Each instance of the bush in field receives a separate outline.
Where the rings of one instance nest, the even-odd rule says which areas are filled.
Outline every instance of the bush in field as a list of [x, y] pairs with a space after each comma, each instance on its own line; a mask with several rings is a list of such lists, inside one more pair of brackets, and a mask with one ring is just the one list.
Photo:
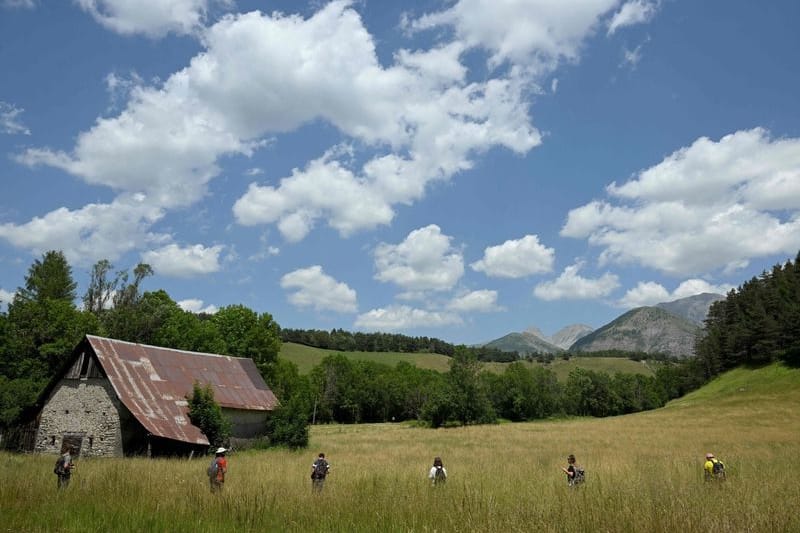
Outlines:
[[267, 422], [266, 429], [269, 440], [271, 446], [283, 446], [293, 449], [303, 448], [307, 447], [309, 439], [308, 416], [308, 407], [305, 401], [299, 396], [295, 395], [273, 412]]
[[191, 422], [205, 434], [211, 446], [215, 447], [225, 445], [230, 436], [231, 430], [231, 423], [224, 415], [220, 407], [215, 401], [213, 390], [209, 384], [202, 388], [199, 383], [194, 382], [192, 396], [187, 398], [189, 405], [189, 417]]

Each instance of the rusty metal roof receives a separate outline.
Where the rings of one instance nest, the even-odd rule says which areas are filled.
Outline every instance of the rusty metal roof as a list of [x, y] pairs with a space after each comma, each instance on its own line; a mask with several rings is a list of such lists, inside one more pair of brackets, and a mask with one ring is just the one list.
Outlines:
[[251, 359], [170, 349], [87, 335], [87, 340], [119, 398], [141, 424], [153, 435], [195, 444], [210, 444], [202, 432], [189, 422], [187, 397], [191, 394], [195, 382], [211, 385], [216, 402], [223, 408], [263, 411], [273, 410], [279, 402], [266, 384]]

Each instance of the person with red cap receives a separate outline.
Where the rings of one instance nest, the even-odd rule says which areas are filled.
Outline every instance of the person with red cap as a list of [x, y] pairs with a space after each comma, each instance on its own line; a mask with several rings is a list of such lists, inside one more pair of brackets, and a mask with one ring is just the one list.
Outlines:
[[726, 480], [725, 466], [721, 461], [715, 458], [714, 454], [709, 452], [705, 456], [706, 460], [704, 464], [704, 473], [706, 481], [719, 480]]

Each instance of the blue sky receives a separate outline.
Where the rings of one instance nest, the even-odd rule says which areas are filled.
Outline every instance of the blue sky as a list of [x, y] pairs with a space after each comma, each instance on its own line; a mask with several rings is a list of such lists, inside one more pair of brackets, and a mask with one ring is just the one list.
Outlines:
[[398, 332], [474, 344], [535, 325], [548, 335], [573, 322], [599, 327], [628, 309], [703, 292], [723, 292], [800, 251], [800, 37], [800, 3], [793, 1], [519, 0], [271, 2], [237, 0], [0, 0], [0, 300], [10, 300], [32, 261], [51, 248], [65, 251], [83, 294], [92, 263], [104, 258], [125, 270], [144, 260], [156, 270], [145, 289], [165, 289], [184, 309], [210, 311], [236, 302], [272, 315], [284, 327]]

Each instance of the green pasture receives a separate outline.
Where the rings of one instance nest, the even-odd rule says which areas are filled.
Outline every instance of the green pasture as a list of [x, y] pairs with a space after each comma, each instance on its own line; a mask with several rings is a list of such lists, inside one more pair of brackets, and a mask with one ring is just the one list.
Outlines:
[[[367, 352], [354, 351], [350, 352], [321, 349], [293, 343], [283, 343], [279, 356], [297, 364], [301, 374], [307, 374], [326, 357], [333, 354], [342, 354], [351, 359], [377, 362], [393, 366], [402, 361], [406, 362], [421, 368], [444, 372], [448, 370], [450, 358], [444, 355], [429, 353]], [[560, 381], [566, 381], [570, 371], [578, 367], [588, 370], [601, 371], [613, 374], [621, 372], [648, 375], [653, 375], [656, 363], [652, 362], [638, 362], [624, 358], [598, 357], [584, 357], [574, 356], [567, 360], [558, 357], [546, 366], [536, 362], [524, 362], [530, 366], [545, 366], [553, 370]], [[502, 373], [509, 363], [485, 363], [486, 370], [494, 372]]]
[[[2, 531], [100, 531], [273, 532], [277, 531], [480, 532], [755, 532], [800, 531], [800, 517], [795, 508], [800, 498], [800, 482], [793, 471], [800, 449], [800, 371], [775, 365], [756, 370], [735, 370], [698, 391], [659, 410], [605, 419], [577, 419], [443, 429], [421, 429], [406, 424], [334, 425], [313, 427], [310, 449], [298, 452], [283, 450], [232, 452], [229, 457], [230, 471], [223, 494], [210, 495], [205, 476], [206, 459], [82, 459], [67, 491], [57, 492], [52, 456], [0, 454], [0, 498], [3, 514]], [[312, 494], [309, 476], [313, 457], [325, 450], [333, 468], [322, 494]], [[702, 476], [703, 455], [711, 450], [726, 463], [729, 479], [724, 483], [705, 483]], [[569, 489], [560, 468], [570, 452], [587, 471], [586, 485]], [[425, 475], [435, 454], [442, 457], [450, 475], [445, 487], [431, 487]]]
[[430, 369], [444, 372], [448, 370], [450, 358], [441, 354], [423, 353], [379, 352], [346, 351], [328, 350], [288, 342], [282, 344], [279, 356], [296, 364], [301, 374], [307, 374], [327, 356], [337, 354], [341, 354], [352, 359], [376, 362], [393, 366], [402, 361], [424, 369]]

